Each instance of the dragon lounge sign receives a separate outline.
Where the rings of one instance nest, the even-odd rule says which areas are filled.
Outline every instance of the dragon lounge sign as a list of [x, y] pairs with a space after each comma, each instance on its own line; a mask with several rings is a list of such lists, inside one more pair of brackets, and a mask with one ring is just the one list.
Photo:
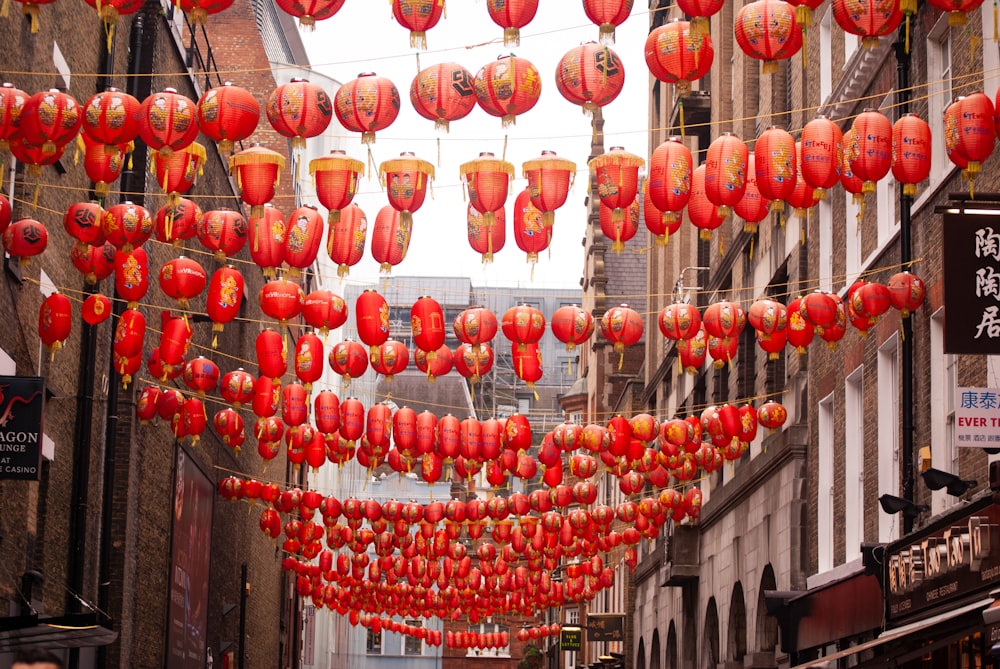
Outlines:
[[43, 427], [44, 379], [40, 377], [20, 377], [0, 376], [0, 451], [0, 479], [38, 480], [40, 476], [41, 454]]

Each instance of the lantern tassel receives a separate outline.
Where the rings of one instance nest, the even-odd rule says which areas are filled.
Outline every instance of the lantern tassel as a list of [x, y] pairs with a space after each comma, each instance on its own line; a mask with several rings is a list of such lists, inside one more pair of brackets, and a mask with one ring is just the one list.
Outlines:
[[112, 49], [113, 41], [115, 30], [115, 23], [111, 22], [105, 22], [104, 27], [105, 27], [107, 52], [110, 54]]
[[3, 4], [1, 9], [0, 7], [0, 17], [6, 18], [9, 16], [10, 0], [4, 0]]
[[683, 99], [678, 99], [680, 131], [681, 137], [685, 137], [685, 129], [684, 108]]
[[[802, 57], [803, 69], [808, 69], [808, 60], [807, 35], [807, 31], [803, 24], [802, 31], [802, 45], [801, 49]], [[801, 6], [796, 9], [807, 9], [809, 8]]]
[[24, 4], [22, 13], [30, 17], [30, 30], [31, 34], [37, 34], [39, 31], [39, 22], [38, 18], [39, 10], [39, 6], [34, 4]]

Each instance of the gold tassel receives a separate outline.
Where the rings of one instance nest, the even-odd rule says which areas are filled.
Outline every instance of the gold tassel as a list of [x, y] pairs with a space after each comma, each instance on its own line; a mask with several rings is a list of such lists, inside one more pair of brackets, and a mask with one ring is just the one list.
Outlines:
[[801, 50], [802, 54], [803, 70], [808, 68], [808, 55], [807, 42], [807, 31], [805, 27], [802, 27], [802, 45]]
[[679, 99], [678, 102], [679, 109], [679, 113], [680, 131], [681, 137], [685, 137], [684, 103], [682, 99]]
[[998, 25], [1000, 25], [1000, 20], [998, 20], [998, 6], [996, 1], [994, 1], [993, 6], [993, 40], [996, 44], [996, 42], [1000, 41], [1000, 30], [998, 30]]

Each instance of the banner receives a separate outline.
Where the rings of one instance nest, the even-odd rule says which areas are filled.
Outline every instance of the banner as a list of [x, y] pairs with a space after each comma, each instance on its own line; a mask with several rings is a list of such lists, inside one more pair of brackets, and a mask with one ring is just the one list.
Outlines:
[[619, 642], [624, 640], [624, 615], [618, 614], [592, 614], [587, 616], [587, 621], [586, 626], [589, 642]]
[[44, 395], [44, 379], [40, 377], [0, 376], [0, 479], [39, 480], [41, 465]]
[[1000, 354], [1000, 215], [964, 213], [946, 213], [943, 217], [944, 232], [943, 237], [944, 301], [947, 306], [947, 316], [944, 320], [944, 347], [946, 353], [979, 354]]
[[962, 447], [1000, 448], [1000, 388], [991, 388], [959, 387], [957, 391], [957, 401], [955, 405], [955, 445]]

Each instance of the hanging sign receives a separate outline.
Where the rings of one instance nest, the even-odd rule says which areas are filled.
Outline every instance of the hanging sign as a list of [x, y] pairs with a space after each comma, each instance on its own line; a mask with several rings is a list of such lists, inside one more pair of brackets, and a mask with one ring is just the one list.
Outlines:
[[944, 325], [944, 348], [947, 353], [980, 354], [1000, 354], [1000, 215], [963, 213], [944, 213], [943, 226], [944, 303], [948, 305], [948, 313]]
[[582, 649], [582, 644], [583, 630], [578, 627], [563, 627], [560, 632], [560, 639], [559, 646], [561, 651], [578, 651]]
[[958, 387], [957, 392], [957, 400], [955, 404], [955, 445], [965, 447], [1000, 448], [1000, 388]]
[[589, 614], [587, 617], [587, 631], [589, 642], [619, 642], [624, 640], [624, 615], [618, 614]]
[[44, 379], [40, 377], [0, 376], [0, 479], [40, 480], [43, 425], [44, 389]]

